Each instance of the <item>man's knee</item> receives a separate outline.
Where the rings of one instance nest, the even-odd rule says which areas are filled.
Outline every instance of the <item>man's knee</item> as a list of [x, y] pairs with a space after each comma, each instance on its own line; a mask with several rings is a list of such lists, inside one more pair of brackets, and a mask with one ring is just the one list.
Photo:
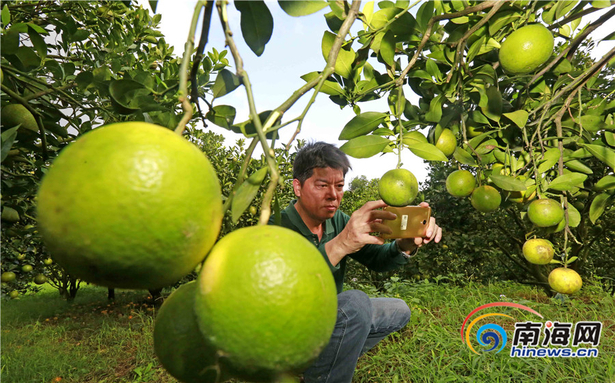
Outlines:
[[363, 329], [368, 332], [370, 328], [372, 320], [372, 310], [370, 298], [364, 292], [357, 290], [350, 290], [339, 294], [338, 305], [339, 310], [342, 312], [342, 319], [347, 321], [349, 326], [351, 326], [357, 329]]
[[409, 321], [411, 317], [411, 310], [405, 301], [404, 301], [400, 299], [396, 299], [396, 305], [400, 324], [399, 329], [403, 328]]

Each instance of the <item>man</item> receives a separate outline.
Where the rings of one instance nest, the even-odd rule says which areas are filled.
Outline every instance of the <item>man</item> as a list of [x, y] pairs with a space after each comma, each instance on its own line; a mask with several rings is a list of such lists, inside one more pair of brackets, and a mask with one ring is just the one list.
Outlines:
[[[398, 239], [394, 242], [385, 244], [383, 239], [369, 234], [374, 232], [391, 233], [390, 229], [381, 222], [385, 219], [396, 219], [395, 213], [379, 210], [387, 205], [382, 201], [369, 201], [349, 217], [338, 210], [343, 195], [344, 177], [350, 166], [346, 155], [333, 145], [322, 142], [309, 143], [297, 153], [293, 169], [293, 186], [296, 197], [281, 213], [281, 225], [296, 231], [303, 235], [317, 247], [332, 270], [338, 293], [338, 315], [336, 325], [329, 343], [315, 362], [304, 373], [305, 382], [351, 382], [358, 358], [390, 333], [397, 331], [406, 325], [410, 318], [410, 309], [403, 300], [390, 298], [370, 298], [363, 292], [356, 290], [342, 292], [343, 280], [348, 256], [376, 271], [386, 271], [394, 269], [407, 263], [410, 253], [432, 240], [439, 243], [442, 233], [432, 217], [427, 229], [426, 238]], [[275, 222], [272, 216], [270, 223]]]

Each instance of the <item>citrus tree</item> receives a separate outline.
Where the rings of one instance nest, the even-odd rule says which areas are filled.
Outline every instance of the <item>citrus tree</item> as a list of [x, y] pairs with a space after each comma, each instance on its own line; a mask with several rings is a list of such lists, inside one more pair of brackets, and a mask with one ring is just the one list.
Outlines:
[[[461, 3], [433, 1], [420, 4], [399, 2], [367, 3], [362, 12], [363, 30], [343, 44], [345, 61], [337, 65], [329, 86], [337, 92], [330, 97], [338, 104], [353, 106], [357, 114], [340, 132], [339, 139], [348, 141], [342, 147], [351, 157], [364, 158], [393, 151], [401, 158], [405, 148], [428, 161], [450, 161], [452, 166], [467, 168], [473, 177], [461, 184], [477, 183], [470, 187], [472, 206], [482, 213], [497, 212], [503, 200], [518, 204], [506, 226], [521, 225], [520, 245], [506, 250], [512, 257], [532, 270], [533, 282], [546, 284], [549, 268], [528, 266], [520, 248], [528, 238], [550, 236], [555, 250], [554, 263], [582, 271], [589, 257], [593, 236], [585, 235], [590, 227], [598, 224], [613, 202], [615, 155], [613, 79], [613, 49], [595, 61], [586, 55], [596, 47], [591, 42], [581, 51], [589, 35], [612, 18], [615, 10], [609, 2], [534, 2], [530, 1]], [[361, 102], [386, 96], [390, 111], [360, 111]], [[590, 22], [582, 22], [582, 18], [601, 10], [601, 15]], [[415, 105], [405, 97], [412, 92], [420, 97]], [[465, 195], [456, 187], [450, 193]], [[419, 7], [414, 16], [409, 10]]]
[[[181, 116], [176, 94], [179, 84], [179, 60], [158, 29], [161, 15], [152, 16], [148, 10], [126, 5], [122, 2], [7, 2], [2, 7], [2, 237], [3, 256], [2, 272], [15, 273], [15, 278], [3, 285], [2, 292], [36, 290], [36, 282], [48, 280], [66, 299], [73, 299], [81, 282], [54, 262], [41, 242], [36, 224], [35, 195], [48, 166], [63, 148], [82, 134], [107, 123], [133, 120], [153, 122], [166, 127], [175, 127]], [[194, 71], [195, 97], [205, 97], [211, 85], [210, 76], [226, 66], [225, 52], [213, 51], [208, 54]]]

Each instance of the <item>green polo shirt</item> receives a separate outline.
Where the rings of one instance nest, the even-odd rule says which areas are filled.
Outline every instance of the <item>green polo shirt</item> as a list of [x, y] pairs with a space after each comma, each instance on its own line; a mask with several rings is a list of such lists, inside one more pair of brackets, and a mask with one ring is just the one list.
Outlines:
[[[297, 200], [293, 200], [285, 210], [281, 211], [281, 226], [295, 231], [301, 234], [318, 248], [332, 271], [336, 285], [337, 292], [341, 294], [348, 256], [361, 263], [372, 270], [380, 272], [389, 271], [408, 263], [408, 259], [398, 249], [394, 242], [381, 245], [376, 245], [370, 244], [366, 245], [360, 250], [345, 257], [335, 266], [331, 264], [325, 250], [325, 244], [336, 236], [344, 229], [350, 218], [348, 215], [338, 210], [333, 217], [325, 221], [322, 238], [318, 241], [318, 236], [310, 231], [295, 208], [294, 204]], [[274, 216], [269, 219], [269, 224], [274, 224]]]

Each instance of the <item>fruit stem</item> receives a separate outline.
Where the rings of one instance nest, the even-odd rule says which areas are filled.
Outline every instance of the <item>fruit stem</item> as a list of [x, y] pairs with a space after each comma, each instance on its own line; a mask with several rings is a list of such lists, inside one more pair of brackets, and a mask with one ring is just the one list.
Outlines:
[[[196, 28], [202, 9], [207, 5], [207, 1], [203, 0], [199, 0], [196, 4], [188, 34], [188, 37], [184, 47], [184, 52], [179, 73], [179, 100], [185, 113], [175, 129], [176, 134], [182, 135], [187, 123], [192, 117], [193, 113], [193, 109], [187, 97], [188, 95], [187, 85], [188, 79], [188, 68], [194, 47]], [[196, 86], [196, 84], [192, 84], [192, 86]]]
[[[226, 42], [232, 54], [236, 68], [236, 74], [243, 84], [245, 88], [249, 106], [250, 116], [255, 128], [268, 165], [271, 178], [267, 191], [264, 196], [263, 200], [259, 225], [267, 224], [271, 211], [270, 207], [273, 196], [273, 192], [277, 185], [279, 178], [279, 172], [277, 164], [274, 157], [274, 152], [269, 147], [264, 130], [256, 109], [253, 92], [251, 88], [251, 84], [247, 73], [243, 67], [243, 62], [233, 38], [228, 21], [227, 12], [227, 2], [218, 0], [216, 5], [225, 36]], [[274, 122], [278, 117], [274, 117]], [[273, 124], [268, 121], [267, 124]], [[276, 115], [275, 111], [272, 115]]]

